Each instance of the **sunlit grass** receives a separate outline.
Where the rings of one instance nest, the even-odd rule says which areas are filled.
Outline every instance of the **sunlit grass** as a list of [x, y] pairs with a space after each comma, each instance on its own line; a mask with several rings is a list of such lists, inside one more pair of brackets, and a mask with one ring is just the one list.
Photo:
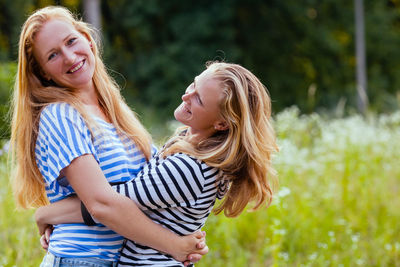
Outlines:
[[208, 242], [211, 252], [196, 266], [400, 266], [400, 137], [400, 113], [379, 117], [371, 116], [366, 119], [356, 116], [343, 119], [324, 120], [318, 115], [300, 116], [296, 107], [276, 115], [276, 126], [281, 150], [274, 160], [277, 169], [279, 173], [280, 190], [271, 207], [252, 213], [245, 213], [235, 219], [227, 219], [220, 216], [212, 216], [206, 226]]
[[[365, 119], [358, 116], [338, 119], [326, 119], [317, 114], [301, 116], [296, 108], [291, 108], [275, 116], [275, 126], [277, 130], [280, 152], [274, 157], [274, 164], [279, 174], [280, 188], [271, 206], [255, 212], [246, 212], [236, 219], [229, 219], [221, 215], [210, 217], [205, 227], [210, 253], [195, 266], [372, 266], [400, 266], [400, 112], [391, 115], [369, 116]], [[0, 167], [0, 205], [1, 209], [0, 228], [0, 266], [38, 266], [43, 254], [39, 246], [38, 237], [31, 211], [16, 213], [7, 180], [7, 172], [4, 158]]]
[[45, 252], [40, 248], [39, 241], [39, 236], [33, 216], [33, 211], [18, 211], [15, 207], [14, 200], [11, 192], [11, 188], [8, 181], [9, 170], [6, 163], [7, 161], [7, 155], [1, 152], [0, 161], [0, 229], [0, 266], [8, 267], [15, 266], [39, 266], [42, 258]]

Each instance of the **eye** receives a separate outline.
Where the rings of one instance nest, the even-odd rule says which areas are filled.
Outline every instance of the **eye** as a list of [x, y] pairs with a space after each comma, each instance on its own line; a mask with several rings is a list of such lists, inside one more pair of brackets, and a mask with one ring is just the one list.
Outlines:
[[199, 95], [196, 95], [196, 98], [200, 105], [204, 105], [203, 104], [201, 100]]
[[76, 40], [78, 38], [73, 37], [73, 38], [68, 39], [67, 44], [68, 45], [69, 45], [73, 44]]
[[185, 92], [185, 94], [187, 94], [191, 93], [194, 89], [193, 86], [194, 88], [194, 83], [191, 83], [187, 88]]
[[56, 52], [52, 52], [48, 57], [48, 60], [50, 60], [54, 58], [56, 55], [57, 57], [57, 53]]

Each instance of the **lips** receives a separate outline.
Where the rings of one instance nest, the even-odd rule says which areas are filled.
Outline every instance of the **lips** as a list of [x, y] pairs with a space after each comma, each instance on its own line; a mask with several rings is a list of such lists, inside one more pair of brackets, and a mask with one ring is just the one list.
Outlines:
[[191, 114], [191, 111], [190, 110], [184, 102], [183, 107], [184, 111], [190, 114]]
[[66, 72], [70, 74], [74, 73], [82, 68], [85, 62], [85, 59], [73, 65], [73, 66]]

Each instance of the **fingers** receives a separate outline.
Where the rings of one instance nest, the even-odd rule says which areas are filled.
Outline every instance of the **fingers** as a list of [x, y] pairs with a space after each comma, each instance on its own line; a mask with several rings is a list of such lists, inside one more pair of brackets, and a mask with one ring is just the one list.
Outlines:
[[198, 249], [202, 249], [206, 247], [206, 245], [205, 240], [202, 240], [196, 244], [196, 248]]
[[202, 239], [201, 237], [199, 241], [196, 245], [197, 250], [198, 249], [202, 249], [206, 247], [206, 238], [205, 240], [206, 233], [205, 231], [201, 231], [202, 235]]
[[202, 256], [206, 255], [209, 251], [209, 249], [207, 245], [206, 245], [201, 249], [199, 249], [192, 253], [187, 256], [187, 260], [194, 263], [199, 261], [202, 257]]
[[47, 227], [45, 230], [44, 235], [47, 242], [48, 243], [49, 243], [51, 232], [52, 234], [53, 228], [51, 227]]
[[43, 249], [46, 250], [48, 249], [48, 241], [46, 239], [45, 235], [42, 235], [40, 239], [40, 243]]
[[194, 233], [195, 238], [199, 239], [203, 238], [203, 236], [202, 231], [199, 230]]
[[205, 238], [206, 234], [206, 233], [205, 231], [201, 231], [199, 230], [195, 232], [194, 235], [196, 238], [200, 239]]
[[193, 253], [195, 254], [191, 254], [188, 256], [189, 262], [190, 263], [195, 263], [201, 260], [201, 259], [203, 255], [199, 254], [197, 254]]
[[188, 265], [192, 264], [192, 262], [187, 260], [183, 262], [184, 266], [190, 266]]
[[206, 255], [209, 251], [209, 249], [207, 245], [205, 245], [205, 247], [195, 252], [201, 255]]
[[50, 238], [50, 236], [53, 230], [53, 227], [51, 226], [49, 226], [45, 228], [44, 232], [41, 236], [40, 239], [40, 243], [43, 249], [46, 250], [48, 249]]
[[39, 234], [41, 235], [45, 234], [46, 229], [49, 228], [53, 228], [53, 226], [49, 224], [40, 224], [38, 223], [37, 225], [39, 230]]

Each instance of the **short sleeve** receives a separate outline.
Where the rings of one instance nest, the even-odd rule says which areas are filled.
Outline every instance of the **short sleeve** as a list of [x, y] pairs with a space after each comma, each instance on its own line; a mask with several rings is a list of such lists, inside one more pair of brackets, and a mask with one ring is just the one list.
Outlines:
[[48, 187], [54, 192], [60, 191], [60, 183], [54, 183], [60, 175], [61, 170], [66, 167], [76, 158], [85, 154], [91, 154], [95, 155], [94, 148], [90, 132], [85, 122], [77, 110], [68, 104], [64, 103], [57, 103], [49, 105], [41, 112], [35, 153], [36, 155], [36, 161], [40, 171], [44, 178]]

